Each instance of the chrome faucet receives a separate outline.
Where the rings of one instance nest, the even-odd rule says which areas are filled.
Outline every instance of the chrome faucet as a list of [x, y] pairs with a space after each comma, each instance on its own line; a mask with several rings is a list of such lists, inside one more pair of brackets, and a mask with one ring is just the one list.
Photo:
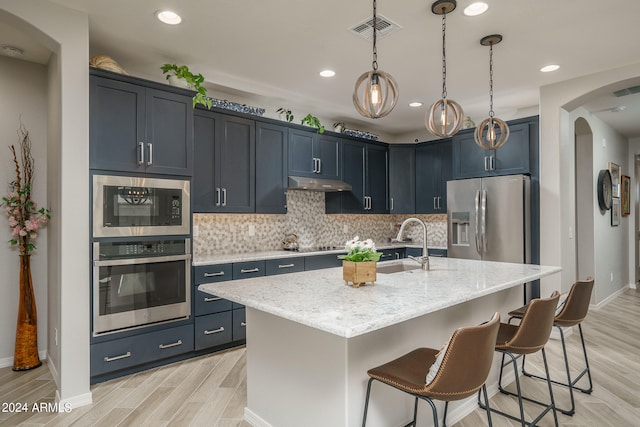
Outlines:
[[423, 249], [422, 256], [418, 258], [417, 257], [409, 256], [407, 257], [417, 262], [422, 265], [422, 270], [426, 271], [430, 269], [429, 257], [428, 254], [427, 227], [426, 223], [419, 219], [414, 217], [404, 220], [401, 225], [395, 240], [402, 243], [402, 235], [406, 225], [412, 222], [416, 222], [422, 225], [423, 229]]

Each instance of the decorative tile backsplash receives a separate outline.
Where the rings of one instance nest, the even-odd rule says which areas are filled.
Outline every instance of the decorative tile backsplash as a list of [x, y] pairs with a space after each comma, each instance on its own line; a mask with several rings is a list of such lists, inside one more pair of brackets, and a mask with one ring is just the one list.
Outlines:
[[[399, 225], [406, 217], [415, 216], [426, 222], [428, 226], [428, 246], [447, 247], [447, 226], [445, 214], [433, 215], [412, 215], [368, 214], [364, 215], [342, 214], [325, 214], [325, 194], [319, 192], [297, 191], [288, 191], [287, 196], [288, 214], [194, 214], [194, 241], [193, 246], [194, 258], [280, 249], [282, 241], [287, 234], [293, 233], [299, 236], [298, 242], [301, 248], [324, 246], [333, 246], [342, 247], [346, 241], [357, 235], [362, 239], [370, 238], [379, 243], [386, 242], [397, 235]], [[407, 227], [405, 238], [412, 238], [414, 243], [422, 244], [422, 229], [418, 226], [412, 225]]]

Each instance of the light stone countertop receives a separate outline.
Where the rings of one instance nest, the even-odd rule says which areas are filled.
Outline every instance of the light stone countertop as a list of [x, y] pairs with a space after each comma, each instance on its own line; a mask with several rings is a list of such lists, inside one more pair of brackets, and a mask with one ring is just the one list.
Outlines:
[[[355, 288], [343, 284], [341, 267], [199, 285], [199, 290], [296, 322], [346, 338], [357, 336], [487, 295], [520, 285], [562, 271], [559, 267], [433, 257], [431, 261], [431, 270], [424, 272], [419, 269], [390, 274], [377, 273], [375, 286], [368, 285]], [[378, 263], [379, 268], [387, 264], [404, 263], [411, 266], [412, 260], [396, 260]]]
[[[217, 264], [222, 264], [238, 262], [244, 262], [264, 260], [286, 258], [309, 256], [331, 254], [337, 254], [346, 253], [343, 247], [335, 250], [312, 251], [314, 250], [295, 251], [277, 250], [244, 253], [221, 255], [217, 255], [205, 257], [193, 257], [192, 266], [199, 266]], [[411, 247], [416, 248], [422, 248], [422, 245], [410, 243], [395, 244], [389, 243], [376, 244], [376, 250]], [[445, 247], [431, 247], [430, 245], [429, 249], [448, 249]]]

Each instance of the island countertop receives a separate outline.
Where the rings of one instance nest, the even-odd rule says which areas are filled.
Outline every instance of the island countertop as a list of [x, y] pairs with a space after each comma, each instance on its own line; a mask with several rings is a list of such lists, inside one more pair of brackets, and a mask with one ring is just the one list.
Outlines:
[[[500, 291], [526, 283], [560, 271], [560, 267], [445, 258], [431, 258], [431, 270], [425, 271], [418, 269], [390, 274], [378, 273], [375, 286], [368, 285], [355, 288], [345, 285], [342, 279], [342, 267], [199, 285], [199, 290], [308, 326], [346, 338], [350, 338]], [[411, 260], [379, 262], [379, 267], [400, 262], [411, 265]]]

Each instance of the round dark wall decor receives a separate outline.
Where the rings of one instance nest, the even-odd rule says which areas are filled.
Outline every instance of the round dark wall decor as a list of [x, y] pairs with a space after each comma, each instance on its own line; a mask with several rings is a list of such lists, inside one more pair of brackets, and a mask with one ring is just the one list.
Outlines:
[[601, 210], [610, 210], [612, 203], [612, 186], [611, 175], [608, 169], [603, 169], [598, 173], [597, 188], [598, 202]]

